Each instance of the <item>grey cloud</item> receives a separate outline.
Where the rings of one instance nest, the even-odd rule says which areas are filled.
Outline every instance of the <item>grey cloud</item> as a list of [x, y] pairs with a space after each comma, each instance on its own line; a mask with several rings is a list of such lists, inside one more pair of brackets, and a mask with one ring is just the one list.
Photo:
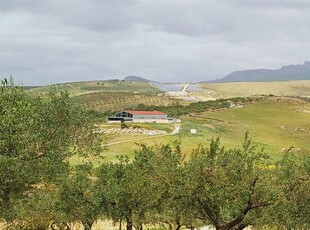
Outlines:
[[291, 1], [254, 1], [250, 4], [246, 1], [101, 1], [89, 0], [69, 1], [1, 0], [2, 15], [0, 45], [0, 76], [7, 76], [13, 74], [18, 82], [26, 84], [43, 84], [78, 80], [107, 79], [115, 77], [122, 78], [128, 75], [137, 75], [159, 81], [199, 81], [221, 77], [235, 70], [251, 68], [276, 68], [286, 64], [302, 63], [310, 52], [310, 29], [307, 23], [310, 19], [310, 9], [305, 2], [296, 1], [296, 5]]
[[135, 3], [130, 1], [126, 2], [118, 1], [91, 1], [87, 3], [80, 1], [78, 1], [75, 7], [72, 7], [69, 14], [62, 15], [64, 22], [70, 25], [81, 27], [88, 30], [92, 30], [100, 32], [113, 31], [122, 30], [126, 29], [130, 27], [134, 24], [136, 20], [136, 16], [134, 10]]
[[[127, 29], [137, 24], [148, 24], [155, 29], [165, 31], [171, 33], [177, 33], [192, 36], [198, 36], [208, 34], [218, 34], [226, 31], [230, 28], [226, 25], [229, 10], [224, 4], [216, 4], [212, 1], [192, 1], [190, 4], [185, 1], [91, 1], [82, 0], [78, 1], [45, 1], [31, 0], [27, 1], [23, 0], [4, 0], [3, 5], [4, 12], [22, 10], [39, 15], [58, 18], [67, 24], [88, 30], [92, 30], [100, 32], [123, 30]], [[225, 15], [225, 17], [218, 17], [219, 14]]]
[[240, 7], [251, 8], [256, 8], [254, 9], [261, 8], [266, 9], [282, 8], [295, 9], [300, 10], [310, 8], [310, 2], [307, 0], [257, 0], [253, 1], [241, 0], [236, 0], [232, 1], [224, 1], [230, 4], [236, 5]]
[[[227, 19], [228, 15], [232, 15], [228, 10], [226, 6], [221, 4], [219, 5], [212, 2], [196, 2], [194, 1], [189, 4], [185, 1], [173, 2], [175, 1], [141, 1], [134, 4], [99, 4], [96, 2], [87, 6], [82, 7], [65, 17], [65, 21], [73, 25], [102, 32], [113, 30], [122, 30], [130, 28], [136, 24], [147, 24], [155, 30], [164, 31], [170, 33], [175, 33], [187, 36], [201, 36], [205, 35], [226, 33], [230, 30], [227, 24]], [[92, 10], [90, 10], [96, 8], [96, 12], [89, 14]], [[226, 16], [224, 17], [218, 17], [220, 13]]]
[[2, 0], [0, 3], [0, 11], [4, 13], [6, 12], [13, 11], [23, 10], [26, 11], [37, 11], [44, 6], [44, 2], [39, 0], [28, 0], [30, 1], [24, 0]]

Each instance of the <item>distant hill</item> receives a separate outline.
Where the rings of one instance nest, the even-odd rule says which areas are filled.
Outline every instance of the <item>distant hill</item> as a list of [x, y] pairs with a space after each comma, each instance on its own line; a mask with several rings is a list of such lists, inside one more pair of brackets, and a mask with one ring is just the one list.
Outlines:
[[304, 64], [292, 65], [284, 66], [279, 69], [274, 70], [268, 69], [257, 69], [240, 71], [236, 71], [231, 73], [223, 78], [210, 81], [199, 82], [202, 83], [208, 83], [212, 82], [216, 83], [227, 82], [261, 82], [276, 81], [299, 80], [310, 80], [310, 62], [306, 61]]
[[162, 92], [148, 82], [130, 81], [112, 79], [114, 80], [98, 81], [72, 82], [68, 83], [57, 84], [30, 88], [26, 88], [28, 93], [33, 94], [46, 94], [49, 90], [51, 86], [52, 86], [60, 90], [65, 90], [69, 92], [71, 96], [75, 96], [92, 93], [101, 92], [125, 92], [140, 93], [157, 94]]
[[126, 81], [130, 81], [145, 82], [153, 82], [153, 81], [137, 76], [128, 76], [123, 79]]

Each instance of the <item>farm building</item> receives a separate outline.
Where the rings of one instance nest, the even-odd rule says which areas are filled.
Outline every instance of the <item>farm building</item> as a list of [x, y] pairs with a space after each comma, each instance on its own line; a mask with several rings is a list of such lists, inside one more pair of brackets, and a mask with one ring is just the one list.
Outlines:
[[168, 118], [166, 114], [162, 112], [158, 111], [137, 111], [128, 110], [116, 113], [114, 113], [116, 114], [112, 117], [107, 118], [107, 122], [111, 123], [116, 122], [133, 122], [144, 123], [148, 122], [163, 123], [170, 123], [174, 122], [174, 118]]

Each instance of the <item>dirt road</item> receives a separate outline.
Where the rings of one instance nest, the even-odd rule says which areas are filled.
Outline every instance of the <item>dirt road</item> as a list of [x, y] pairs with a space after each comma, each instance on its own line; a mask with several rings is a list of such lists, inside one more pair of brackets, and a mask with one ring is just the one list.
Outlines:
[[186, 91], [189, 86], [189, 84], [185, 84], [182, 90], [182, 92], [186, 92]]

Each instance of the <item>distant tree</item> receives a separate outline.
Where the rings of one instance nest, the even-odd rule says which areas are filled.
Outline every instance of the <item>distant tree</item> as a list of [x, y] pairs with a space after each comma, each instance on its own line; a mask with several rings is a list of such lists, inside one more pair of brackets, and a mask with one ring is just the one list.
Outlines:
[[128, 127], [128, 126], [125, 122], [121, 122], [120, 127], [122, 129], [127, 129]]
[[220, 139], [212, 140], [209, 148], [200, 147], [196, 149], [188, 162], [186, 166], [188, 176], [186, 189], [199, 214], [198, 218], [204, 221], [204, 224], [214, 225], [217, 230], [242, 229], [249, 225], [255, 225], [256, 217], [265, 208], [271, 205], [273, 198], [273, 178], [269, 168], [269, 163], [267, 159], [267, 155], [261, 151], [257, 151], [246, 133], [243, 149], [232, 149], [226, 150], [220, 146]]
[[146, 105], [142, 103], [139, 103], [136, 108], [138, 110], [143, 110], [148, 109]]

